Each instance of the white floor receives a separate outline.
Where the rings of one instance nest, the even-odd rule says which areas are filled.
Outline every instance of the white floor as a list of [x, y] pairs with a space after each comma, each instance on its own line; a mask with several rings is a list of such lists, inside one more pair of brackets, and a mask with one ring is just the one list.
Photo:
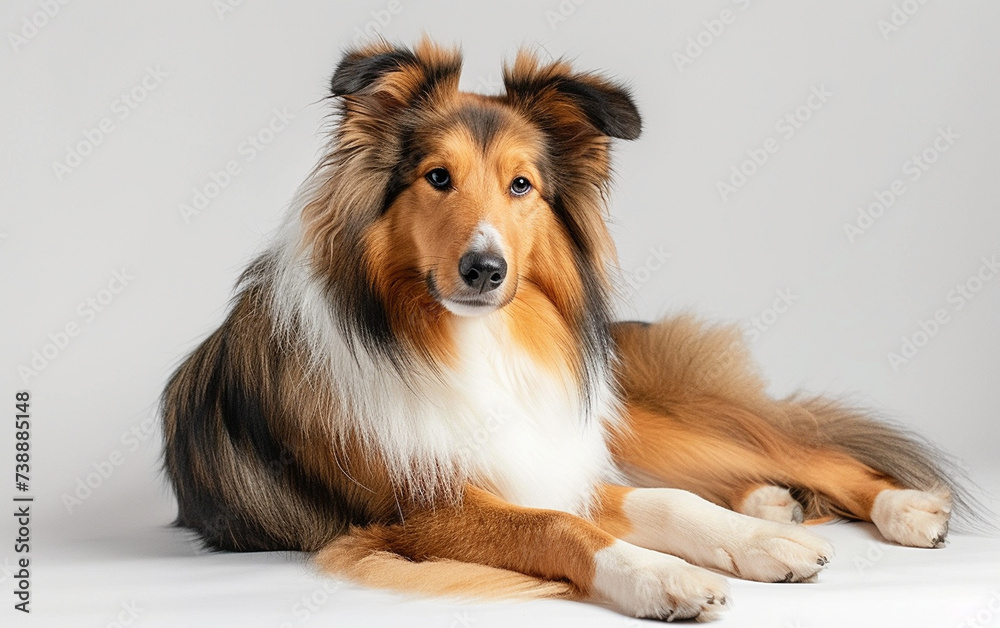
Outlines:
[[[0, 499], [10, 500], [15, 433], [10, 425], [13, 391], [31, 389], [32, 614], [13, 611], [15, 521], [8, 500], [0, 510], [0, 628], [406, 626], [438, 628], [636, 626], [642, 624], [593, 605], [563, 602], [463, 605], [357, 589], [317, 575], [302, 555], [204, 554], [180, 531], [164, 527], [177, 509], [162, 477], [155, 402], [179, 359], [222, 320], [235, 278], [282, 219], [283, 209], [315, 162], [332, 111], [326, 87], [340, 53], [364, 31], [409, 44], [425, 33], [466, 50], [462, 89], [501, 93], [500, 68], [519, 45], [631, 84], [645, 119], [642, 139], [616, 145], [611, 229], [621, 258], [622, 316], [647, 320], [682, 310], [754, 329], [753, 352], [777, 395], [800, 389], [847, 398], [885, 411], [940, 446], [993, 495], [1000, 495], [1000, 281], [985, 280], [1000, 253], [1000, 117], [1000, 2], [906, 0], [775, 1], [443, 0], [299, 0], [295, 2], [4, 0], [5, 53], [0, 53], [0, 441]], [[945, 550], [919, 550], [883, 545], [867, 525], [822, 527], [839, 552], [817, 584], [769, 585], [732, 581], [734, 608], [715, 625], [796, 628], [839, 626], [1000, 628], [1000, 540], [953, 535]], [[733, 196], [718, 192], [764, 143], [779, 146]], [[181, 213], [232, 164], [240, 169], [197, 217]], [[779, 290], [797, 297], [787, 314], [769, 306]], [[816, 88], [834, 93], [821, 110], [806, 106]], [[87, 154], [69, 175], [53, 168], [86, 148]], [[98, 478], [79, 505], [69, 503], [85, 478]], [[938, 136], [945, 128], [959, 139], [939, 155]], [[295, 118], [275, 134], [275, 109]], [[266, 137], [266, 150], [247, 151], [247, 140]], [[906, 190], [881, 210], [888, 188]], [[903, 366], [888, 358], [913, 344]], [[847, 235], [846, 227], [866, 224], [863, 235]], [[123, 290], [116, 275], [134, 276]]]
[[[305, 556], [297, 554], [209, 554], [200, 551], [183, 532], [169, 528], [147, 528], [128, 536], [46, 547], [37, 554], [32, 618], [23, 626], [231, 626], [287, 628], [302, 626], [428, 626], [451, 628], [502, 626], [633, 626], [643, 624], [596, 605], [559, 601], [498, 604], [475, 604], [423, 599], [415, 600], [340, 583], [315, 573]], [[870, 524], [836, 523], [816, 528], [835, 543], [838, 553], [817, 584], [762, 584], [732, 580], [733, 609], [714, 625], [801, 628], [825, 626], [925, 626], [943, 627], [1000, 625], [1000, 539], [953, 535], [945, 549], [923, 550], [891, 546], [880, 541]]]

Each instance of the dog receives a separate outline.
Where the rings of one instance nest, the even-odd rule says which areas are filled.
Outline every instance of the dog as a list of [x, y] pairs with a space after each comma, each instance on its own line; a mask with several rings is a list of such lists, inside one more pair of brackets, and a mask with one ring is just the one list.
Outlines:
[[712, 619], [730, 606], [726, 575], [763, 582], [812, 582], [834, 554], [830, 544], [800, 524], [840, 517], [872, 522], [888, 541], [915, 547], [940, 547], [961, 494], [926, 441], [833, 399], [803, 397], [769, 398], [737, 330], [705, 325], [686, 315], [653, 323], [612, 321], [616, 254], [605, 220], [613, 142], [639, 138], [642, 120], [628, 88], [600, 74], [577, 72], [565, 61], [544, 62], [524, 50], [504, 70], [502, 95], [459, 92], [460, 53], [425, 40], [410, 48], [380, 42], [347, 51], [330, 81], [337, 117], [327, 151], [298, 192], [273, 244], [243, 272], [229, 316], [176, 370], [162, 395], [166, 471], [179, 503], [177, 524], [192, 530], [211, 548], [230, 551], [297, 550], [312, 552], [323, 571], [364, 584], [425, 594], [482, 597], [552, 597], [594, 600], [634, 617]]

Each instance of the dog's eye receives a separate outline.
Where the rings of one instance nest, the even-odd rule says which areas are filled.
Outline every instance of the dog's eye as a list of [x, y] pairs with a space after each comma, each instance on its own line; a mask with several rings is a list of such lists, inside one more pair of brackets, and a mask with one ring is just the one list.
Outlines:
[[532, 186], [529, 180], [522, 176], [515, 177], [510, 185], [510, 192], [516, 196], [522, 196], [531, 190]]
[[433, 169], [425, 175], [426, 180], [435, 188], [439, 190], [445, 190], [450, 186], [451, 182], [450, 174], [445, 168], [437, 168]]

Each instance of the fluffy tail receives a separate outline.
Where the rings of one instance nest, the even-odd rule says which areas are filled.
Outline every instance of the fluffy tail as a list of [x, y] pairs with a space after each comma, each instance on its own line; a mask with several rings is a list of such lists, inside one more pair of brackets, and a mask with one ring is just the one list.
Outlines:
[[[958, 524], [957, 528], [969, 531], [990, 531], [994, 526], [988, 521], [992, 513], [975, 496], [969, 487], [976, 487], [952, 458], [920, 435], [902, 425], [878, 416], [875, 412], [826, 398], [793, 396], [780, 404], [789, 409], [783, 428], [790, 436], [813, 445], [841, 451], [871, 468], [890, 477], [905, 488], [949, 495]], [[821, 494], [797, 494], [808, 515], [817, 518], [835, 514], [836, 510]]]
[[463, 599], [507, 599], [522, 600], [546, 598], [579, 599], [583, 597], [580, 591], [568, 582], [547, 580], [512, 571], [476, 564], [443, 559], [430, 559], [414, 561], [393, 552], [385, 541], [384, 528], [375, 525], [362, 528], [354, 527], [322, 549], [315, 558], [322, 571], [365, 586], [402, 592]]
[[[952, 459], [922, 437], [899, 425], [879, 418], [875, 413], [827, 398], [795, 396], [780, 401], [770, 398], [738, 328], [726, 326], [708, 327], [688, 315], [649, 324], [619, 323], [612, 327], [619, 355], [618, 377], [629, 403], [659, 415], [642, 426], [648, 445], [626, 441], [622, 451], [646, 461], [644, 472], [670, 484], [712, 494], [711, 485], [740, 486], [768, 480], [786, 484], [806, 510], [806, 518], [818, 519], [847, 514], [822, 488], [793, 482], [801, 474], [786, 471], [816, 466], [803, 452], [825, 451], [848, 457], [893, 480], [901, 487], [950, 495], [957, 516], [971, 530], [989, 531], [990, 512], [965, 488], [973, 485]], [[698, 476], [717, 470], [709, 483]], [[647, 451], [654, 446], [664, 453]]]

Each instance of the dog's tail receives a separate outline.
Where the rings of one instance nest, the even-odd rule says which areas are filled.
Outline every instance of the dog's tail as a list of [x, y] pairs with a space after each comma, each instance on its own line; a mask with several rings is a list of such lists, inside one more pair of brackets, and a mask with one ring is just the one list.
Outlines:
[[[992, 527], [987, 520], [990, 513], [974, 494], [974, 485], [965, 473], [953, 459], [920, 435], [895, 422], [878, 416], [876, 412], [828, 398], [793, 396], [781, 404], [794, 410], [787, 415], [783, 427], [786, 433], [802, 442], [839, 450], [875, 470], [891, 477], [903, 487], [949, 496], [960, 527], [970, 531], [987, 531]], [[842, 514], [822, 494], [805, 492], [797, 495], [811, 518], [822, 518], [831, 514]]]
[[[624, 439], [624, 449], [652, 462], [641, 470], [657, 481], [665, 468], [674, 473], [672, 483], [714, 497], [718, 503], [726, 503], [725, 492], [761, 481], [786, 485], [804, 508], [806, 519], [821, 520], [836, 515], [850, 516], [824, 487], [795, 483], [798, 472], [772, 477], [779, 468], [808, 469], [815, 461], [802, 458], [802, 452], [817, 451], [846, 455], [903, 487], [949, 496], [962, 527], [970, 531], [990, 531], [990, 511], [976, 499], [974, 485], [953, 459], [914, 432], [871, 411], [840, 400], [799, 395], [778, 401], [769, 396], [739, 328], [724, 326], [707, 326], [690, 316], [680, 316], [652, 324], [618, 323], [613, 330], [620, 358], [618, 375], [630, 404], [648, 409], [658, 417], [644, 425], [646, 444]], [[664, 453], [650, 450], [658, 446]]]
[[464, 599], [498, 599], [525, 600], [546, 598], [581, 599], [585, 596], [569, 582], [548, 580], [508, 570], [477, 564], [444, 559], [411, 560], [392, 551], [385, 543], [381, 526], [374, 525], [363, 528], [353, 527], [320, 550], [315, 559], [321, 570], [333, 576], [366, 586], [405, 593]]

